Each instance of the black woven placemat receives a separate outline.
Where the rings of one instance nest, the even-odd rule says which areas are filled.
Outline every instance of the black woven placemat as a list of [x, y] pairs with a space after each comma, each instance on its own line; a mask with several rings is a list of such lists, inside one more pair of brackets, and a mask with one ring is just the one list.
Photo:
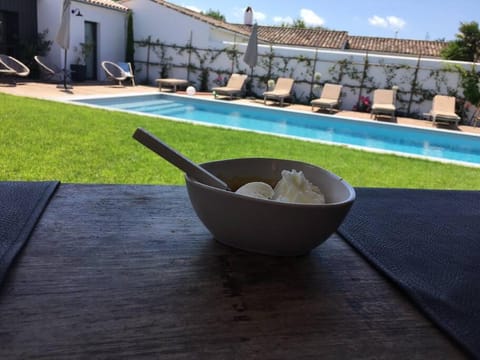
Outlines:
[[59, 184], [56, 180], [47, 182], [0, 182], [0, 287], [10, 266], [17, 255], [27, 241], [30, 235], [41, 215]]
[[475, 357], [480, 358], [480, 191], [458, 191], [358, 188], [356, 201], [338, 232], [376, 267], [404, 290], [417, 306], [439, 326]]

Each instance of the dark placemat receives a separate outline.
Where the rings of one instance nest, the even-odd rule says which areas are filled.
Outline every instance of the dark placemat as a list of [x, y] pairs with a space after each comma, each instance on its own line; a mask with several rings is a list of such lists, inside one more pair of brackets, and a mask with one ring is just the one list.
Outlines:
[[52, 181], [49, 182], [0, 182], [0, 287], [3, 282], [5, 276], [14, 259], [28, 239], [42, 213], [60, 182]]
[[430, 190], [356, 188], [357, 199], [348, 215], [338, 232], [376, 267], [402, 288], [419, 308], [423, 311], [438, 325], [474, 356], [480, 358], [480, 191], [454, 191]]

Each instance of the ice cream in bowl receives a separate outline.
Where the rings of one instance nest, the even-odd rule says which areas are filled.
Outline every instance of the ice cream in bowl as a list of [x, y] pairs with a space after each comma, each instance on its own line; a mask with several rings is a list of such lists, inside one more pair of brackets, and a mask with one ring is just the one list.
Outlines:
[[185, 174], [187, 190], [192, 205], [198, 217], [217, 241], [230, 246], [248, 251], [277, 256], [294, 256], [307, 254], [326, 240], [334, 233], [347, 214], [355, 199], [355, 190], [346, 181], [329, 171], [320, 167], [299, 161], [267, 158], [241, 158], [207, 162], [200, 166], [229, 185], [227, 190], [205, 184]]
[[326, 240], [339, 226], [347, 214], [355, 199], [355, 191], [348, 183], [338, 176], [320, 167], [299, 161], [267, 158], [245, 158], [216, 161], [198, 165], [144, 129], [138, 128], [132, 136], [139, 142], [185, 172], [186, 186], [191, 203], [197, 215], [216, 240], [227, 245], [248, 251], [270, 255], [293, 256], [306, 254]]

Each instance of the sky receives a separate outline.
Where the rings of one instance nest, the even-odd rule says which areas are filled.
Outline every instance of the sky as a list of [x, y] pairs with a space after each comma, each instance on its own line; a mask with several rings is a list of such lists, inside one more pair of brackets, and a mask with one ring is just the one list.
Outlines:
[[331, 30], [347, 31], [349, 35], [362, 36], [385, 37], [422, 40], [454, 40], [461, 23], [475, 21], [480, 24], [480, 0], [400, 0], [396, 1], [388, 0], [333, 0], [267, 1], [243, 2], [230, 0], [215, 1], [211, 0], [172, 0], [169, 2], [198, 11], [206, 11], [210, 10], [218, 11], [226, 17], [227, 22], [234, 23], [243, 23], [244, 10], [248, 6], [252, 7], [254, 14], [254, 20], [260, 25], [279, 25], [283, 23], [291, 23], [295, 20], [301, 19], [309, 26], [322, 26]]

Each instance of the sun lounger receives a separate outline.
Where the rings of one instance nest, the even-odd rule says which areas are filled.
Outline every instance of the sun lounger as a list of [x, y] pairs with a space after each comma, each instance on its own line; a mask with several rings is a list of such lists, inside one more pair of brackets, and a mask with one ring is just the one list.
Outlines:
[[288, 78], [278, 78], [277, 83], [276, 81], [275, 88], [271, 91], [267, 91], [263, 93], [264, 99], [264, 105], [267, 99], [275, 100], [280, 102], [280, 106], [284, 106], [283, 105], [284, 100], [291, 97], [291, 95], [294, 83], [294, 79]]
[[125, 72], [126, 76], [126, 80], [130, 80], [132, 86], [135, 86], [135, 80], [133, 71], [132, 66], [130, 62], [117, 62], [117, 65]]
[[395, 113], [396, 109], [395, 104], [395, 94], [394, 90], [382, 89], [375, 89], [373, 96], [373, 101], [371, 109], [371, 117], [375, 118], [379, 115], [390, 115], [393, 121], [395, 117]]
[[312, 111], [314, 111], [314, 108], [317, 107], [321, 109], [328, 109], [331, 113], [334, 107], [338, 107], [340, 100], [342, 85], [326, 83], [322, 91], [320, 98], [315, 99], [311, 101]]
[[132, 82], [132, 86], [135, 86], [133, 71], [130, 63], [120, 62], [122, 63], [116, 63], [109, 61], [104, 61], [100, 64], [105, 72], [107, 78], [119, 83], [118, 84], [119, 86], [123, 86], [123, 80], [129, 80]]
[[15, 77], [27, 77], [30, 73], [30, 69], [24, 64], [15, 58], [4, 54], [0, 54], [0, 74], [4, 75], [13, 79], [13, 83], [16, 84]]
[[44, 74], [47, 81], [52, 80], [58, 79], [59, 81], [64, 79], [63, 78], [64, 74], [64, 70], [59, 68], [52, 64], [48, 64], [46, 60], [43, 57], [39, 56], [34, 56], [35, 63], [36, 62], [39, 66], [39, 68], [43, 74]]
[[432, 120], [432, 125], [436, 125], [438, 123], [447, 123], [449, 124], [454, 123], [457, 127], [460, 120], [460, 118], [455, 112], [455, 97], [451, 96], [439, 95], [435, 95], [433, 99], [432, 108], [429, 114]]
[[220, 87], [214, 87], [212, 90], [216, 99], [217, 95], [229, 96], [231, 100], [235, 96], [243, 94], [245, 82], [247, 78], [247, 75], [239, 74], [232, 74], [226, 86]]
[[480, 106], [476, 111], [473, 118], [472, 126], [475, 127], [477, 126], [477, 124], [480, 120]]

